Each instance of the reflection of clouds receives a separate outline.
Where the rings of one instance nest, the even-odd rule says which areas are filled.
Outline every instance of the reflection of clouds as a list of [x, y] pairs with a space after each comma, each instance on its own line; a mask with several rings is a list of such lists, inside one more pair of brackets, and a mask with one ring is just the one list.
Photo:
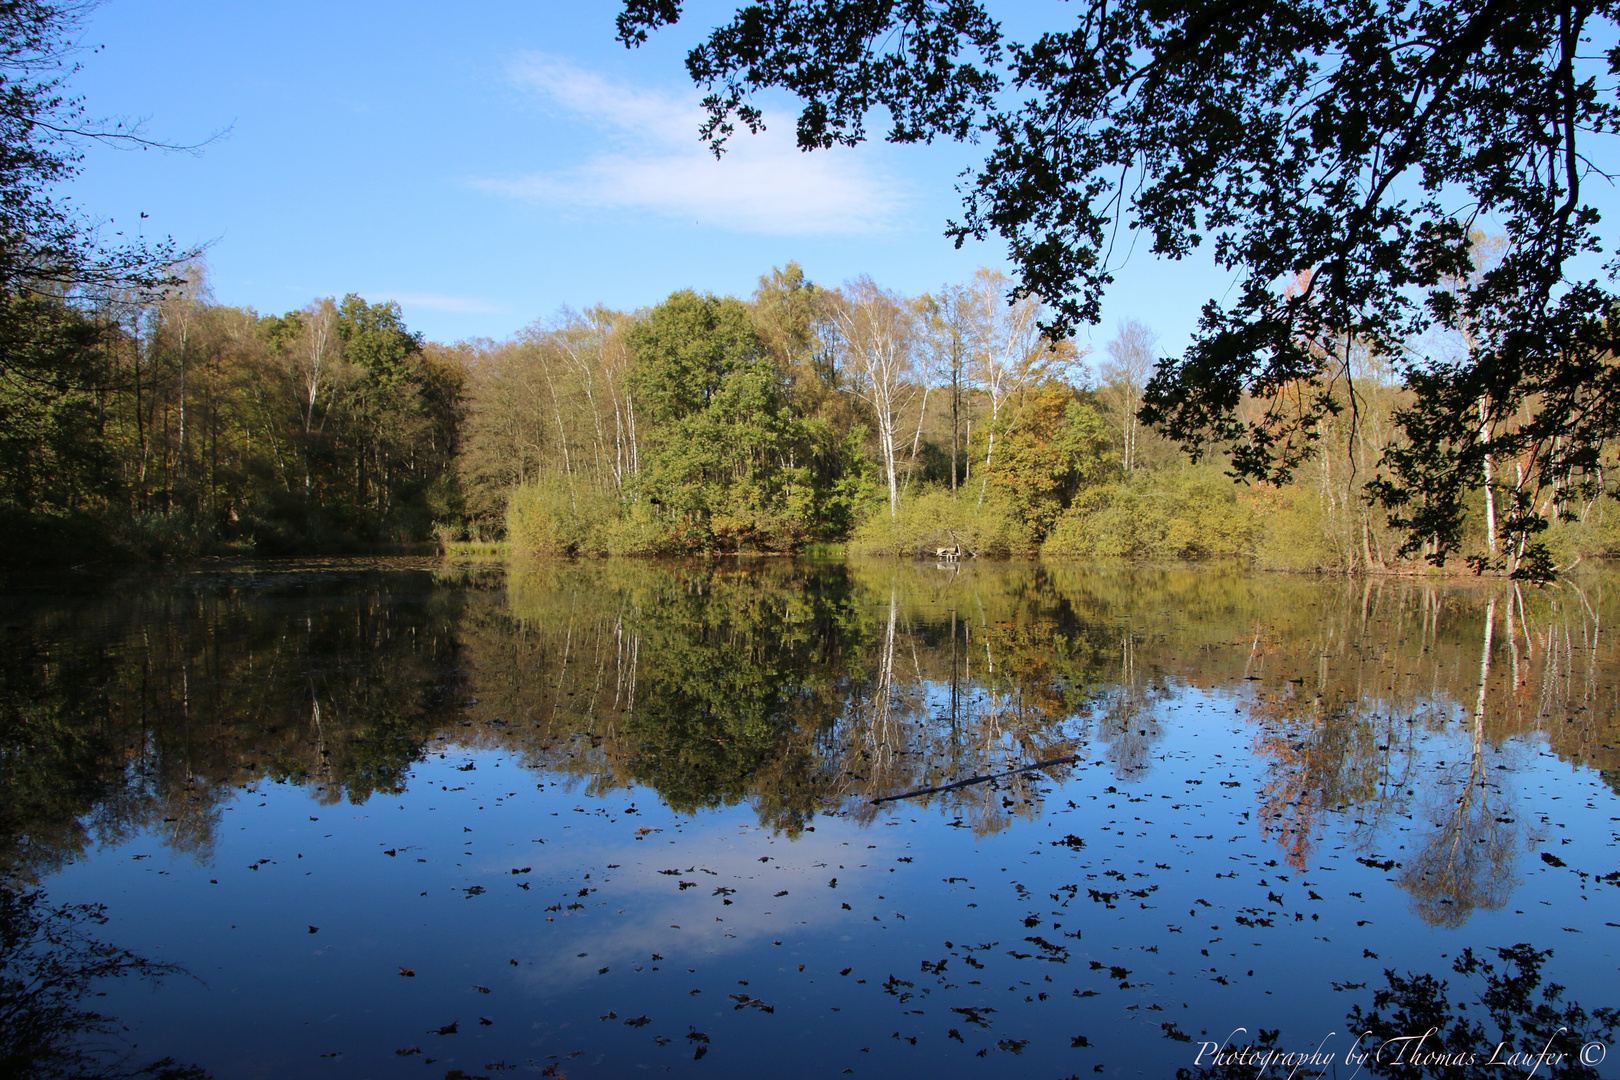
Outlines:
[[[536, 992], [550, 991], [596, 973], [599, 967], [646, 962], [655, 951], [663, 956], [663, 966], [769, 947], [770, 941], [783, 940], [786, 949], [800, 924], [825, 925], [829, 915], [837, 916], [840, 902], [862, 895], [858, 884], [872, 869], [858, 869], [855, 861], [867, 855], [863, 845], [806, 833], [789, 844], [768, 845], [739, 830], [739, 834], [703, 833], [660, 851], [634, 842], [600, 850], [592, 858], [623, 864], [585, 901], [587, 913], [552, 913], [557, 920], [527, 941], [536, 962], [518, 977]], [[719, 885], [735, 890], [727, 907], [713, 893]], [[657, 872], [679, 866], [680, 875], [665, 876]], [[679, 891], [679, 881], [696, 881], [696, 887]], [[827, 881], [837, 876], [839, 888], [830, 890]], [[770, 862], [758, 862], [769, 851]]]

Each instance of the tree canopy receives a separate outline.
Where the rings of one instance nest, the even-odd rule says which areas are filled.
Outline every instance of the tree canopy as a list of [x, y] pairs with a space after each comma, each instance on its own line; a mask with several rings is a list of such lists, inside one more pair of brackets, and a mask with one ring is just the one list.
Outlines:
[[84, 217], [62, 193], [63, 186], [79, 174], [83, 145], [92, 142], [129, 146], [162, 146], [142, 135], [139, 125], [96, 120], [88, 115], [82, 100], [71, 95], [66, 83], [77, 70], [79, 20], [91, 5], [40, 0], [6, 0], [0, 3], [0, 298], [31, 291], [57, 297], [83, 290], [104, 291], [173, 283], [170, 267], [192, 253], [176, 253], [173, 243], [106, 242], [95, 224]]
[[[1386, 451], [1366, 490], [1407, 534], [1406, 548], [1440, 562], [1457, 550], [1483, 483], [1497, 535], [1477, 562], [1536, 577], [1553, 569], [1534, 536], [1573, 501], [1613, 492], [1602, 465], [1620, 426], [1613, 268], [1591, 269], [1609, 251], [1588, 191], [1620, 122], [1620, 105], [1605, 80], [1620, 70], [1620, 46], [1597, 53], [1593, 38], [1613, 40], [1617, 5], [1587, 0], [1239, 0], [1085, 0], [1069, 25], [1017, 43], [978, 0], [769, 0], [744, 7], [688, 54], [688, 73], [708, 93], [702, 134], [719, 154], [737, 129], [763, 126], [757, 92], [784, 88], [800, 98], [797, 141], [806, 151], [862, 142], [874, 114], [887, 114], [889, 142], [985, 141], [986, 157], [965, 182], [965, 213], [946, 230], [957, 242], [999, 233], [1021, 275], [1015, 292], [1045, 299], [1055, 335], [1099, 317], [1103, 292], [1139, 235], [1155, 255], [1179, 260], [1204, 247], [1237, 280], [1225, 300], [1210, 300], [1184, 354], [1163, 364], [1145, 393], [1143, 417], [1196, 453], [1223, 452], [1240, 479], [1282, 481], [1311, 454], [1324, 420], [1358, 402], [1358, 354], [1393, 359], [1413, 397], [1397, 418], [1406, 438]], [[679, 0], [626, 0], [618, 21], [619, 39], [631, 47], [681, 16]], [[1480, 230], [1504, 235], [1500, 257], [1480, 265]]]

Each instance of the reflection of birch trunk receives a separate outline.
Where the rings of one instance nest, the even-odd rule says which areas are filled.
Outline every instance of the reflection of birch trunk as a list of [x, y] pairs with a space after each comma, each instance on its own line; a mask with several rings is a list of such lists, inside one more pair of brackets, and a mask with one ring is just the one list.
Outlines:
[[565, 689], [569, 674], [569, 666], [572, 652], [574, 624], [573, 612], [570, 613], [564, 639], [556, 684], [553, 688], [551, 718], [555, 722], [558, 718], [564, 701]]
[[889, 689], [892, 685], [894, 652], [896, 640], [897, 618], [897, 595], [892, 587], [883, 655], [880, 666], [879, 682], [885, 704], [889, 695]]
[[1100, 723], [1099, 736], [1110, 745], [1109, 756], [1113, 759], [1117, 775], [1124, 777], [1145, 767], [1149, 748], [1158, 734], [1157, 721], [1150, 715], [1153, 698], [1144, 684], [1137, 661], [1134, 633], [1128, 629], [1122, 629], [1119, 677], [1109, 699]]
[[316, 733], [315, 746], [317, 755], [318, 769], [323, 781], [329, 784], [331, 779], [329, 750], [324, 735], [324, 727], [318, 697], [312, 682], [310, 686], [311, 700], [311, 721]]
[[1509, 644], [1512, 667], [1512, 681], [1513, 695], [1516, 699], [1518, 689], [1522, 686], [1519, 644], [1515, 625], [1514, 604], [1511, 599], [1506, 608], [1505, 616], [1506, 622], [1506, 636]]
[[568, 481], [572, 509], [577, 513], [577, 504], [574, 487], [574, 480], [569, 449], [567, 432], [564, 424], [560, 402], [549, 361], [542, 356], [542, 369], [545, 375], [553, 407], [554, 417], [559, 435], [559, 444], [562, 451], [566, 477]]
[[639, 635], [626, 632], [622, 613], [615, 621], [616, 669], [614, 708], [628, 714], [633, 712], [636, 664], [639, 647]]
[[1484, 726], [1484, 720], [1497, 598], [1493, 596], [1488, 603], [1487, 608], [1480, 666], [1480, 679], [1474, 719], [1473, 754], [1473, 769], [1471, 775], [1477, 775], [1481, 769]]
[[1511, 882], [1513, 847], [1509, 830], [1502, 828], [1497, 811], [1490, 806], [1485, 756], [1485, 719], [1497, 599], [1493, 597], [1487, 604], [1480, 665], [1480, 682], [1472, 719], [1469, 766], [1461, 792], [1448, 815], [1398, 879], [1401, 886], [1412, 893], [1415, 911], [1430, 924], [1454, 928], [1465, 922], [1476, 908], [1495, 910], [1505, 902]]
[[[1597, 672], [1597, 659], [1601, 642], [1601, 619], [1582, 590], [1571, 582], [1571, 588], [1581, 600], [1585, 610], [1583, 621], [1583, 636], [1587, 658], [1586, 689], [1587, 700], [1595, 699], [1600, 690]], [[1523, 610], [1522, 594], [1519, 599], [1521, 611]]]
[[892, 586], [885, 639], [879, 668], [878, 683], [875, 696], [873, 721], [868, 728], [868, 739], [874, 769], [881, 763], [882, 756], [892, 745], [889, 728], [893, 709], [894, 678], [894, 660], [897, 637], [898, 604], [896, 592]]
[[[853, 781], [866, 782], [868, 791], [879, 790], [878, 773], [887, 766], [896, 737], [891, 722], [894, 709], [894, 690], [893, 677], [898, 625], [898, 599], [896, 590], [891, 586], [889, 610], [875, 678], [866, 707], [851, 710], [857, 721], [855, 729], [843, 747], [838, 789], [838, 795], [846, 795], [856, 788]], [[861, 813], [869, 813], [872, 805], [868, 802]]]

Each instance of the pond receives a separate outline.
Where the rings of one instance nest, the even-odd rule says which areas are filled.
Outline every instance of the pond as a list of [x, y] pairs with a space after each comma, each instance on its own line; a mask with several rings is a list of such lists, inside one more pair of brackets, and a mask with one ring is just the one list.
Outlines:
[[882, 1076], [1463, 1075], [1568, 1075], [1620, 1076], [1611, 1006], [1620, 1000], [1620, 648], [1606, 626], [1620, 616], [1620, 581], [1598, 572], [1553, 588], [1249, 575], [1233, 568], [798, 561], [494, 563], [368, 561], [213, 564], [152, 574], [15, 581], [0, 597], [0, 848], [4, 1061], [129, 1076], [161, 1058], [175, 1077], [621, 1077], [642, 1069], [694, 1076]]

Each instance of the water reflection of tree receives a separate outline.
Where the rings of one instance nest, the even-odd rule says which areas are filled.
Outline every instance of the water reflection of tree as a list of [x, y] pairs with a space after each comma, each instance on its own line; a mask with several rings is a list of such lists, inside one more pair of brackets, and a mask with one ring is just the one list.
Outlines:
[[1316, 695], [1284, 693], [1263, 699], [1251, 708], [1251, 717], [1261, 725], [1262, 733], [1255, 740], [1256, 752], [1270, 761], [1269, 777], [1260, 787], [1257, 812], [1263, 832], [1283, 845], [1289, 865], [1302, 872], [1308, 867], [1325, 811], [1373, 805], [1377, 794], [1390, 789], [1378, 783], [1383, 766], [1370, 717], [1352, 701], [1326, 702]]
[[[904, 562], [830, 564], [766, 561], [553, 563], [505, 575], [256, 572], [122, 586], [97, 596], [13, 606], [0, 672], [0, 863], [48, 870], [94, 842], [152, 828], [178, 849], [206, 853], [223, 800], [266, 777], [300, 784], [328, 801], [399, 789], [414, 762], [441, 745], [497, 748], [597, 793], [641, 782], [684, 811], [746, 800], [768, 824], [794, 832], [822, 812], [876, 816], [880, 799], [1100, 747], [1125, 776], [1150, 763], [1167, 694], [1244, 688], [1269, 772], [1260, 817], [1296, 862], [1310, 857], [1310, 838], [1331, 813], [1371, 836], [1433, 778], [1413, 774], [1413, 746], [1479, 694], [1477, 653], [1489, 592], [1390, 582], [1332, 582], [1194, 571], [979, 564], [944, 571]], [[1612, 657], [1598, 618], [1611, 603], [1601, 582], [1559, 594], [1511, 594], [1495, 609], [1508, 662], [1490, 667], [1490, 705], [1474, 726], [1485, 747], [1539, 729], [1562, 756], [1620, 769]], [[985, 833], [1039, 812], [1044, 779], [1039, 773], [927, 796], [926, 805]], [[1465, 803], [1482, 830], [1511, 811], [1487, 815], [1480, 799]]]
[[[846, 584], [824, 579], [815, 589], [760, 588], [746, 576], [708, 570], [692, 570], [677, 586], [660, 590], [655, 603], [633, 609], [633, 632], [637, 639], [636, 703], [619, 720], [628, 746], [627, 776], [655, 789], [671, 806], [684, 811], [736, 802], [757, 794], [779, 825], [795, 829], [835, 779], [826, 765], [809, 758], [815, 729], [831, 717], [817, 705], [841, 694], [862, 654], [868, 627], [853, 619]], [[773, 783], [774, 790], [762, 792], [760, 783]]]
[[[1090, 737], [1105, 745], [1122, 775], [1146, 765], [1162, 727], [1154, 714], [1177, 681], [1208, 689], [1249, 684], [1257, 750], [1269, 763], [1259, 802], [1260, 821], [1298, 867], [1307, 864], [1327, 814], [1341, 814], [1349, 830], [1371, 843], [1393, 819], [1411, 815], [1417, 790], [1433, 787], [1434, 775], [1416, 771], [1422, 733], [1447, 728], [1458, 702], [1479, 696], [1466, 642], [1492, 621], [1488, 593], [1393, 583], [1291, 583], [1260, 589], [1250, 578], [1135, 572], [1077, 577], [1038, 568], [975, 568], [942, 574], [900, 563], [734, 573], [726, 586], [762, 614], [740, 638], [724, 638], [718, 653], [773, 672], [757, 689], [700, 673], [724, 661], [691, 662], [681, 641], [641, 653], [638, 686], [655, 679], [687, 713], [696, 708], [656, 656], [676, 657], [727, 704], [714, 717], [747, 702], [769, 737], [723, 744], [724, 733], [708, 732], [709, 745], [666, 754], [671, 742], [647, 746], [657, 770], [638, 773], [683, 806], [697, 806], [701, 793], [754, 800], [765, 820], [799, 828], [812, 814], [848, 810], [867, 820], [882, 812], [871, 801], [1080, 751]], [[1473, 737], [1488, 747], [1531, 724], [1553, 727], [1549, 704], [1592, 693], [1567, 665], [1580, 640], [1596, 642], [1596, 617], [1575, 599], [1530, 610], [1515, 592], [1515, 685], [1535, 682], [1546, 702], [1510, 724], [1493, 711], [1477, 714]], [[848, 635], [837, 672], [816, 672], [816, 660], [792, 668], [767, 662], [782, 627], [780, 589], [837, 596], [824, 621], [827, 635]], [[930, 794], [922, 803], [987, 833], [1039, 809], [1037, 776]], [[1494, 818], [1511, 816], [1492, 795], [1456, 804], [1473, 815], [1474, 839], [1501, 835]], [[702, 641], [722, 589], [715, 588], [672, 634]], [[629, 612], [638, 636], [651, 625], [645, 612]], [[1469, 911], [1454, 894], [1433, 907]], [[1602, 725], [1614, 722], [1614, 703], [1603, 703]], [[1476, 852], [1511, 850], [1486, 842]]]
[[149, 1063], [134, 1062], [131, 1047], [120, 1038], [122, 1028], [116, 1019], [83, 1007], [95, 987], [109, 980], [133, 978], [149, 982], [184, 973], [178, 967], [153, 961], [96, 938], [95, 930], [107, 921], [100, 905], [51, 905], [41, 891], [0, 886], [0, 1076], [46, 1080], [114, 1080], [147, 1076], [156, 1080], [205, 1080], [207, 1072], [166, 1059]]
[[96, 842], [115, 843], [148, 829], [173, 849], [208, 859], [223, 804], [263, 778], [304, 783], [324, 799], [362, 801], [376, 790], [399, 790], [406, 770], [453, 705], [457, 670], [452, 622], [456, 593], [434, 590], [429, 574], [356, 574], [328, 575], [295, 573], [117, 581], [61, 598], [7, 598], [9, 631], [0, 660], [0, 871], [32, 878], [59, 867]]
[[1453, 795], [1435, 830], [1396, 880], [1412, 896], [1413, 909], [1430, 924], [1452, 929], [1465, 923], [1475, 909], [1496, 910], [1505, 904], [1514, 886], [1514, 865], [1518, 834], [1516, 813], [1509, 813], [1487, 771], [1486, 713], [1495, 620], [1498, 598], [1492, 595], [1487, 604], [1479, 666], [1479, 687], [1472, 714], [1470, 749], [1466, 770], [1460, 777], [1454, 768], [1438, 785], [1438, 791]]
[[[1087, 652], [1055, 632], [1058, 623], [1039, 607], [1050, 598], [1042, 589], [1001, 591], [983, 587], [976, 574], [956, 571], [943, 578], [899, 564], [860, 567], [860, 578], [880, 611], [882, 646], [870, 667], [871, 679], [841, 725], [841, 745], [862, 764], [877, 763], [881, 768], [844, 770], [853, 783], [845, 793], [849, 807], [864, 821], [880, 814], [875, 802], [1035, 762], [1071, 757], [1081, 744], [1084, 693], [1071, 693], [1064, 687], [1090, 683], [1089, 666], [1075, 662]], [[926, 795], [920, 804], [953, 815], [981, 836], [1040, 813], [1039, 777], [1021, 775]]]
[[1162, 682], [1151, 682], [1150, 677], [1140, 670], [1138, 658], [1139, 635], [1127, 627], [1120, 630], [1118, 667], [1110, 672], [1110, 684], [1101, 692], [1100, 713], [1097, 723], [1099, 740], [1108, 746], [1107, 757], [1113, 762], [1118, 778], [1127, 779], [1147, 768], [1152, 748], [1164, 734], [1155, 710], [1171, 696], [1170, 688]]
[[[682, 810], [748, 798], [767, 822], [793, 830], [821, 811], [875, 815], [874, 798], [1067, 752], [1074, 711], [1057, 685], [1064, 648], [1053, 649], [1051, 620], [1030, 618], [997, 594], [945, 593], [907, 567], [808, 566], [776, 562], [656, 568], [602, 564], [546, 568], [513, 579], [508, 622], [475, 612], [468, 646], [477, 677], [478, 714], [487, 719], [482, 739], [522, 751], [526, 760], [604, 783], [643, 782]], [[937, 800], [985, 829], [1036, 811], [1033, 799], [983, 790]], [[598, 685], [628, 682], [636, 688], [635, 698], [600, 711]], [[600, 747], [585, 755], [570, 734], [586, 733]], [[589, 663], [566, 665], [560, 642]], [[635, 642], [630, 650], [608, 646], [617, 637]], [[633, 661], [632, 676], [612, 672]]]

